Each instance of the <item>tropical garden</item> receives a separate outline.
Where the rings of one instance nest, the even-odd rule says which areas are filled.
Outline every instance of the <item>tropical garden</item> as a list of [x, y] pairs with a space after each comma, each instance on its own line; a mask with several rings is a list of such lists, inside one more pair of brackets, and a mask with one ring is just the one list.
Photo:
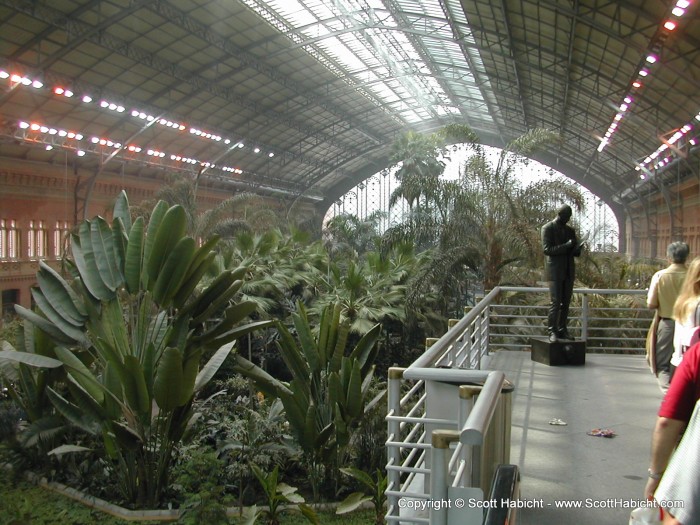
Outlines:
[[[291, 223], [282, 203], [278, 209], [254, 195], [239, 194], [204, 212], [197, 207], [197, 180], [175, 179], [151, 202], [132, 204], [124, 192], [117, 196], [109, 218], [96, 217], [76, 225], [59, 270], [41, 261], [31, 310], [17, 306], [17, 320], [3, 327], [0, 371], [4, 397], [0, 401], [0, 458], [16, 473], [31, 471], [131, 509], [178, 508], [183, 523], [281, 523], [287, 518], [314, 523], [329, 522], [312, 503], [340, 501], [337, 513], [362, 511], [358, 523], [383, 522], [385, 377], [389, 366], [407, 365], [421, 353], [424, 339], [442, 334], [450, 317], [460, 316], [470, 294], [469, 283], [479, 282], [486, 291], [500, 284], [534, 285], [541, 277], [540, 227], [564, 201], [580, 212], [584, 205], [581, 192], [573, 183], [545, 180], [522, 187], [514, 169], [536, 150], [554, 143], [558, 137], [545, 130], [534, 130], [508, 145], [494, 164], [484, 155], [473, 132], [465, 126], [449, 126], [429, 136], [410, 132], [395, 142], [390, 159], [400, 181], [391, 202], [406, 201], [410, 210], [405, 221], [380, 233], [376, 214], [363, 219], [352, 215], [337, 215], [318, 232], [305, 229], [302, 222]], [[585, 286], [624, 287], [632, 270], [643, 282], [657, 267], [588, 253], [577, 275]], [[473, 151], [455, 181], [443, 180], [444, 156], [454, 143], [469, 143]]]

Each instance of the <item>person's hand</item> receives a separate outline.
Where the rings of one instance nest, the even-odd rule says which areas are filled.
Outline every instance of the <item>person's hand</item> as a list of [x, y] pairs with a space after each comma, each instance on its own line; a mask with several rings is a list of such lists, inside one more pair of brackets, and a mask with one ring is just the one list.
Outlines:
[[567, 243], [564, 243], [564, 247], [566, 248], [570, 248], [573, 247], [574, 243], [573, 239], [570, 239], [565, 242]]
[[644, 493], [645, 499], [650, 500], [654, 500], [654, 494], [659, 484], [660, 480], [658, 479], [654, 479], [648, 478]]

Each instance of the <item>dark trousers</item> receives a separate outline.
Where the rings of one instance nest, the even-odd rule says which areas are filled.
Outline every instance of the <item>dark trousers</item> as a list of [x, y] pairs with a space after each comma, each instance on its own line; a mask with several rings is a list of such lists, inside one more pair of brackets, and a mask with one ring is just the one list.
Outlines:
[[572, 279], [562, 279], [560, 280], [549, 281], [550, 297], [551, 301], [548, 318], [548, 333], [562, 334], [567, 328], [569, 307], [572, 296], [574, 283]]

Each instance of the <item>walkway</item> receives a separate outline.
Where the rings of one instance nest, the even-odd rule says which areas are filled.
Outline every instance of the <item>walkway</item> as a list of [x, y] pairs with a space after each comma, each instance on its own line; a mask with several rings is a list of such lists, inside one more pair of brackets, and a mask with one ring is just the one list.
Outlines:
[[[516, 522], [520, 525], [621, 525], [628, 524], [630, 509], [621, 506], [642, 498], [648, 464], [651, 435], [661, 395], [643, 357], [587, 354], [585, 366], [552, 367], [531, 361], [529, 352], [501, 351], [492, 356], [486, 368], [503, 370], [516, 387], [513, 402], [511, 463], [519, 465], [521, 472], [521, 499], [531, 502], [542, 502], [543, 508], [521, 509]], [[614, 438], [592, 437], [586, 433], [595, 428], [609, 428], [617, 434]], [[561, 509], [556, 504], [580, 502], [584, 506], [605, 506], [605, 508]], [[567, 426], [556, 426], [548, 424], [554, 417], [566, 422]]]

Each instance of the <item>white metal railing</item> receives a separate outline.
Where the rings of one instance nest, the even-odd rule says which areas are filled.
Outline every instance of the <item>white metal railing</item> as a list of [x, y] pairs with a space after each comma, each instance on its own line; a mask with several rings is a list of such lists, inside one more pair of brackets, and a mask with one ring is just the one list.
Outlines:
[[[646, 335], [654, 312], [645, 306], [646, 290], [597, 289], [577, 288], [574, 292], [569, 315], [568, 330], [576, 337], [587, 342], [587, 352], [614, 353], [631, 353], [638, 354], [644, 352]], [[521, 350], [529, 345], [529, 337], [545, 335], [550, 292], [545, 287], [498, 287], [498, 302], [494, 299], [488, 303], [491, 337], [489, 343], [491, 347]]]
[[[387, 522], [392, 523], [460, 524], [473, 525], [482, 523], [482, 509], [455, 508], [448, 505], [460, 498], [483, 498], [489, 486], [495, 465], [509, 462], [510, 446], [510, 388], [502, 372], [481, 371], [483, 358], [496, 348], [513, 349], [529, 346], [528, 338], [546, 335], [548, 288], [498, 287], [490, 292], [460, 320], [454, 322], [446, 334], [432, 343], [425, 353], [406, 369], [390, 368], [388, 381], [387, 498]], [[643, 353], [645, 336], [653, 313], [643, 306], [644, 290], [617, 290], [575, 289], [570, 314], [569, 330], [576, 336], [587, 341], [590, 351]]]

